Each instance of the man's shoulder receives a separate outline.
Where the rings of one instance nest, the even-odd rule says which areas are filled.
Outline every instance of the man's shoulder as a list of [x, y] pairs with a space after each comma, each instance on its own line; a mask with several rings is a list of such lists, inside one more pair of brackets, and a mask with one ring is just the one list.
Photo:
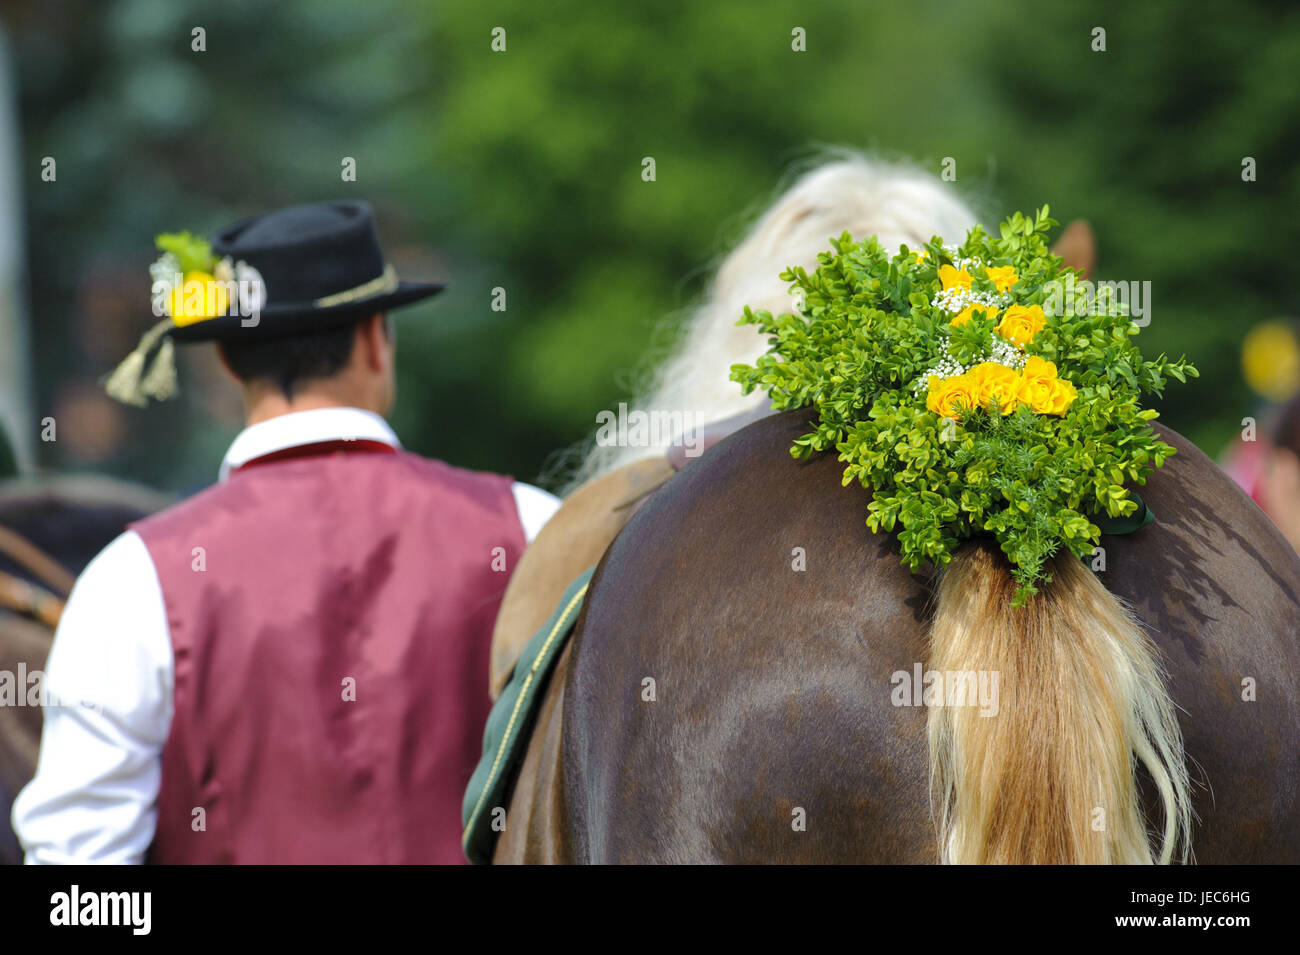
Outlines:
[[510, 514], [510, 520], [519, 522], [526, 540], [531, 540], [561, 505], [559, 499], [545, 490], [516, 480], [511, 476], [456, 467], [440, 460], [425, 458], [409, 452], [403, 452], [400, 459], [419, 477], [439, 486], [445, 493], [463, 502], [468, 502], [494, 514]]
[[[322, 479], [325, 472], [304, 466], [304, 461], [265, 466], [265, 471], [236, 475], [201, 490], [185, 499], [128, 525], [147, 541], [187, 533], [199, 524], [210, 528], [215, 520], [232, 532], [242, 517], [262, 521], [258, 514], [280, 514], [286, 510], [275, 501], [285, 495], [296, 498], [301, 494], [314, 498], [311, 488], [267, 488], [261, 478], [273, 478], [276, 485], [282, 481], [310, 483]], [[396, 454], [356, 455], [366, 460], [371, 474], [383, 475], [396, 494], [427, 495], [431, 505], [441, 494], [494, 512], [502, 509], [502, 503], [513, 499], [517, 485], [512, 476], [468, 469], [401, 449]]]
[[230, 482], [220, 482], [209, 486], [167, 507], [136, 520], [127, 525], [128, 529], [137, 533], [143, 537], [182, 527], [211, 507], [219, 504], [230, 492]]
[[514, 482], [512, 477], [488, 471], [479, 471], [456, 466], [439, 459], [426, 457], [410, 451], [401, 450], [396, 457], [396, 461], [416, 479], [457, 487], [493, 489], [508, 491]]

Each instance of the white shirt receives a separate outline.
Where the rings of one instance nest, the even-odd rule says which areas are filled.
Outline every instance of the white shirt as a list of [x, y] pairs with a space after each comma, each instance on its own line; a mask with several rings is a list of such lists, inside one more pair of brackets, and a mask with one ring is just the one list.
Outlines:
[[[140, 863], [153, 840], [156, 824], [156, 803], [161, 777], [161, 752], [171, 729], [174, 665], [164, 602], [158, 577], [143, 539], [129, 530], [110, 543], [84, 570], [71, 593], [54, 638], [43, 678], [44, 726], [36, 775], [15, 799], [11, 821], [30, 863]], [[328, 408], [282, 415], [246, 428], [233, 442], [221, 466], [221, 480], [247, 461], [286, 448], [336, 439], [371, 439], [400, 448], [400, 441], [380, 416], [356, 408]], [[513, 494], [526, 540], [531, 541], [559, 506], [559, 499], [531, 485], [514, 483]]]

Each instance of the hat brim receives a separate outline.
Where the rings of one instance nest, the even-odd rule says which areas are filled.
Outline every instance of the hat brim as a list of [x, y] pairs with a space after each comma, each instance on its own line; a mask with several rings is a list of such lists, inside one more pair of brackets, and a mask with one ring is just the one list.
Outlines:
[[171, 328], [168, 333], [174, 341], [182, 343], [213, 341], [253, 341], [298, 334], [348, 323], [366, 315], [407, 306], [437, 294], [445, 288], [444, 284], [401, 281], [393, 291], [330, 307], [316, 307], [309, 303], [294, 303], [269, 305], [262, 309], [256, 325], [245, 325], [248, 316], [228, 315]]

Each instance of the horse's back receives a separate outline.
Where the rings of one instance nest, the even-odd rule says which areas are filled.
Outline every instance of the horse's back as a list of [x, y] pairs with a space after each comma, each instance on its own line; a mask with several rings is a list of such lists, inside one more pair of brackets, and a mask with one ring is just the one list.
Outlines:
[[[667, 484], [648, 501], [610, 548], [593, 583], [564, 689], [564, 796], [576, 859], [596, 861], [825, 861], [926, 862], [938, 859], [928, 801], [926, 711], [892, 679], [925, 665], [933, 575], [904, 569], [892, 535], [873, 535], [863, 524], [870, 496], [860, 486], [841, 486], [842, 466], [831, 453], [798, 463], [787, 454], [794, 438], [809, 430], [807, 414], [791, 411], [739, 431]], [[1102, 538], [1107, 558], [1101, 581], [1132, 605], [1163, 653], [1195, 780], [1204, 777], [1213, 788], [1196, 791], [1193, 851], [1202, 862], [1294, 861], [1297, 857], [1297, 631], [1300, 626], [1300, 561], [1262, 513], [1207, 458], [1177, 435], [1165, 434], [1180, 450], [1142, 491], [1158, 522], [1131, 536]], [[1257, 684], [1257, 702], [1242, 685]]]
[[566, 794], [578, 856], [595, 861], [676, 861], [861, 860], [860, 846], [877, 846], [876, 861], [933, 862], [926, 790], [924, 710], [891, 707], [889, 675], [925, 659], [928, 580], [901, 567], [887, 537], [871, 535], [864, 523], [867, 495], [859, 488], [841, 488], [839, 467], [831, 456], [796, 463], [787, 452], [793, 439], [806, 430], [804, 418], [792, 414], [770, 418], [740, 431], [678, 474], [645, 504], [608, 551], [593, 583], [566, 687], [565, 724]]
[[1106, 569], [1098, 574], [1107, 587], [1130, 605], [1162, 652], [1171, 697], [1178, 707], [1199, 822], [1193, 830], [1192, 849], [1196, 861], [1208, 863], [1300, 862], [1300, 646], [1300, 558], [1268, 518], [1213, 461], [1178, 433], [1161, 428], [1163, 438], [1179, 452], [1151, 476], [1141, 495], [1158, 519], [1136, 534], [1103, 539]]

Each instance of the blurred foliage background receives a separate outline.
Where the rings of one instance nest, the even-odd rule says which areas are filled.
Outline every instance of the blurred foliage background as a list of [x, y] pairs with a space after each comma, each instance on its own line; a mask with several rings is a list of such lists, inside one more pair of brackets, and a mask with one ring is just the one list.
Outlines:
[[[621, 401], [672, 343], [678, 316], [704, 291], [708, 273], [796, 165], [830, 143], [912, 158], [937, 172], [943, 156], [956, 159], [957, 186], [992, 225], [1008, 211], [1050, 203], [1057, 219], [1088, 218], [1099, 239], [1099, 278], [1153, 282], [1153, 311], [1143, 350], [1188, 354], [1203, 371], [1200, 382], [1171, 388], [1161, 406], [1165, 420], [1216, 454], [1254, 407], [1239, 370], [1240, 340], [1254, 322], [1298, 312], [1293, 281], [1300, 195], [1294, 74], [1300, 59], [1300, 7], [1277, 1], [1201, 7], [1166, 0], [1096, 7], [999, 0], [977, 4], [713, 0], [703, 3], [494, 0], [222, 0], [49, 0], [0, 4], [18, 96], [37, 416], [55, 415], [59, 440], [36, 446], [42, 468], [103, 471], [181, 493], [207, 484], [240, 422], [238, 402], [207, 347], [182, 351], [182, 400], [138, 412], [103, 399], [96, 384], [150, 324], [147, 271], [157, 231], [205, 230], [277, 205], [344, 196], [366, 196], [378, 207], [381, 236], [403, 275], [451, 282], [448, 293], [399, 317], [399, 400], [393, 423], [409, 448], [459, 464], [535, 479], [555, 453], [591, 432], [596, 411]], [[40, 181], [41, 159], [57, 159], [57, 182]], [[1258, 161], [1258, 182], [1242, 182], [1244, 156]], [[356, 158], [357, 182], [341, 181], [342, 158]], [[792, 28], [807, 30], [807, 52], [791, 51]], [[641, 181], [641, 159], [655, 157], [657, 181]], [[505, 27], [507, 51], [491, 51], [492, 28]], [[507, 310], [492, 311], [492, 288], [507, 289]], [[206, 30], [206, 52], [191, 51], [192, 28]], [[1106, 29], [1106, 52], [1094, 52], [1092, 29]]]

